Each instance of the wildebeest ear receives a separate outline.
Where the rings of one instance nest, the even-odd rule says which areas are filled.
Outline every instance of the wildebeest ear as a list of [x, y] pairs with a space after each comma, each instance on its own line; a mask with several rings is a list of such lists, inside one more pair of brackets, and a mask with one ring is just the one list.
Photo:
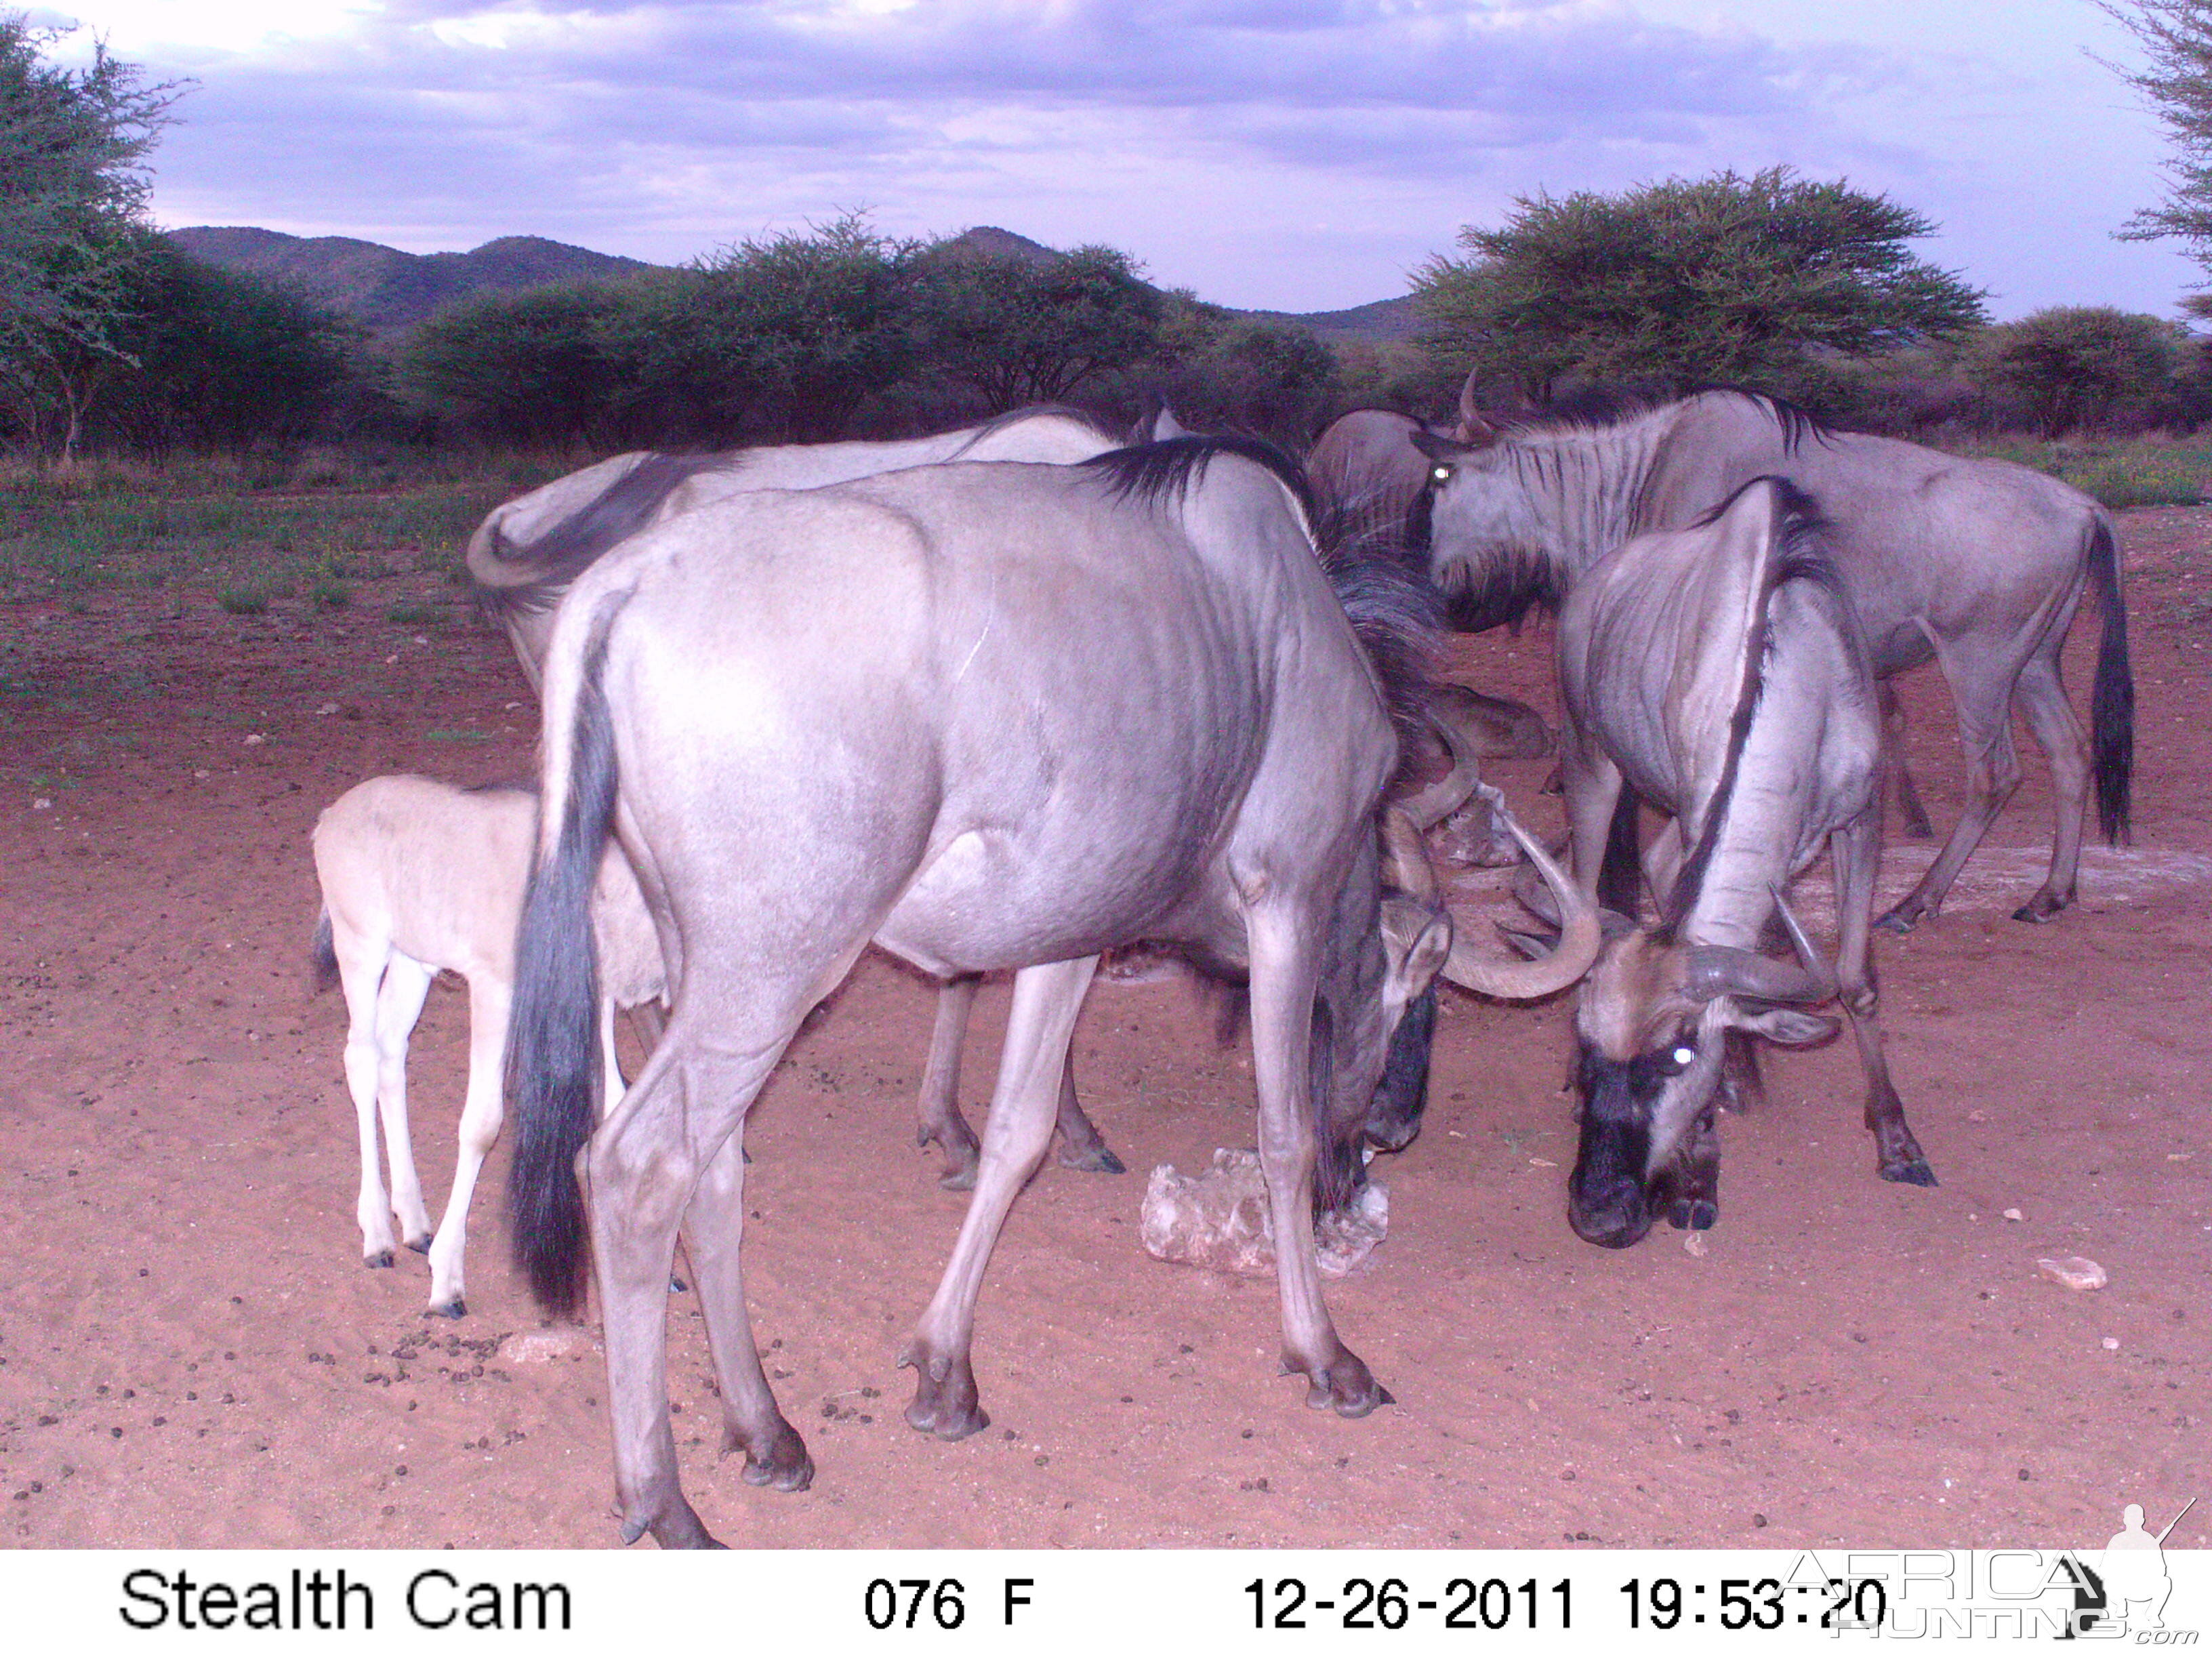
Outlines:
[[1164, 399], [1155, 394], [1151, 412], [1139, 417], [1132, 434], [1131, 441], [1134, 446], [1194, 435], [1176, 417]]
[[1794, 1008], [1778, 1007], [1754, 1014], [1739, 1016], [1729, 1023], [1741, 1029], [1754, 1031], [1783, 1046], [1797, 1047], [1820, 1043], [1836, 1036], [1841, 1024], [1833, 1018], [1805, 1012]]
[[1429, 430], [1425, 428], [1414, 428], [1407, 433], [1408, 440], [1431, 461], [1448, 466], [1473, 451], [1475, 446], [1460, 441], [1456, 438]]

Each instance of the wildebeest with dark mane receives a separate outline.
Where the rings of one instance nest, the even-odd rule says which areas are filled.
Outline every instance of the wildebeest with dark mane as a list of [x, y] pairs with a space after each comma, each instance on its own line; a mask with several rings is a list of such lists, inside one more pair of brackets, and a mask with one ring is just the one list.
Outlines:
[[[878, 473], [957, 459], [1071, 464], [1117, 449], [1123, 441], [1079, 411], [1055, 405], [1015, 410], [980, 425], [913, 439], [764, 447], [691, 455], [637, 452], [613, 457], [539, 487], [492, 510], [471, 538], [466, 562], [479, 601], [504, 627], [532, 686], [538, 688], [558, 600], [575, 578], [619, 542], [671, 516], [728, 496], [762, 489], [813, 488]], [[939, 1012], [918, 1103], [918, 1141], [941, 1145], [951, 1157], [942, 1184], [957, 1190], [972, 1187], [980, 1148], [957, 1105], [960, 1048], [981, 981], [967, 975], [941, 987]], [[1072, 1167], [1119, 1174], [1123, 1167], [1079, 1106], [1071, 1068], [1063, 1073], [1059, 1117], [1062, 1160]]]
[[[1386, 946], [1376, 808], [1398, 758], [1389, 691], [1346, 605], [1387, 638], [1402, 589], [1323, 566], [1297, 465], [1256, 444], [1181, 439], [1065, 467], [950, 464], [811, 490], [742, 495], [671, 519], [616, 547], [578, 577], [559, 611], [545, 666], [544, 819], [521, 933], [511, 1076], [520, 1131], [511, 1187], [518, 1254], [547, 1306], [573, 1308], [588, 1256], [603, 1315], [623, 1534], [690, 1546], [712, 1542], [680, 1489], [665, 1390], [665, 1285], [680, 1226], [702, 1299], [731, 1445], [752, 1483], [803, 1487], [813, 1466], [763, 1378], [744, 1303], [742, 1121], [798, 1025], [872, 940], [938, 976], [1014, 968], [1013, 1004], [974, 1195], [943, 1280], [902, 1358], [919, 1372], [909, 1424], [949, 1439], [985, 1426], [969, 1358], [976, 1293], [1006, 1211], [1048, 1146], [1070, 1030], [1100, 951], [1155, 939], [1247, 986], [1287, 1369], [1306, 1378], [1308, 1404], [1358, 1417], [1389, 1398], [1329, 1321], [1312, 1245], [1314, 1205], [1346, 1198], [1358, 1176], [1358, 1144], [1393, 1036], [1387, 1019], [1445, 951], [1446, 913], [1425, 905], [1395, 988]], [[596, 1133], [588, 878], [609, 835], [619, 835], [660, 932], [674, 1004], [665, 1039]], [[1595, 949], [1595, 915], [1561, 882], [1588, 953], [1545, 965], [1551, 989], [1576, 978]]]
[[[1726, 390], [1581, 418], [1534, 416], [1462, 431], [1469, 441], [1413, 435], [1432, 462], [1431, 488], [1415, 507], [1409, 537], [1460, 628], [1486, 628], [1561, 599], [1601, 558], [1633, 535], [1688, 526], [1755, 476], [1783, 475], [1818, 498], [1829, 520], [1834, 561], [1863, 627], [1878, 680], [1936, 659], [1955, 697], [1970, 797], [1959, 824], [1915, 889], [1881, 920], [1901, 931], [1938, 908], [1958, 871], [2021, 779], [2009, 720], [2015, 700], [2052, 766], [2056, 818], [2050, 873], [2015, 918], [2042, 921], [2072, 902], [2092, 771], [2102, 830], [2116, 842], [2128, 831], [2134, 705], [2116, 547], [2110, 520], [2093, 500], [2059, 481], [2004, 461], [1962, 459], [1897, 441], [1829, 429], [1780, 400]], [[2090, 733], [2085, 734], [2062, 685], [2060, 653], [2085, 585], [2094, 583], [2103, 614]]]
[[[1651, 868], [1661, 920], [1609, 939], [1581, 994], [1576, 1016], [1581, 1143], [1570, 1185], [1570, 1222], [1584, 1240], [1616, 1248], [1636, 1243], [1662, 1212], [1677, 1226], [1703, 1229], [1717, 1218], [1717, 1098], [1729, 1034], [1750, 1031], [1791, 1045], [1832, 1036], [1835, 1022], [1807, 1011], [1841, 992], [1867, 1075], [1866, 1116], [1885, 1180], [1935, 1184], [1887, 1072], [1868, 945], [1880, 843], [1880, 723], [1866, 647], [1811, 501], [1786, 483], [1765, 477], [1744, 485], [1702, 526], [1636, 537], [1583, 574], [1560, 609], [1557, 641], [1567, 730], [1561, 747], [1578, 886], [1591, 893], [1622, 783], [1674, 817]], [[1826, 845], [1832, 851], [1839, 943], [1836, 969], [1821, 964], [1783, 898], [1782, 888]], [[1794, 965], [1763, 955], [1761, 938], [1778, 910], [1799, 957]]]

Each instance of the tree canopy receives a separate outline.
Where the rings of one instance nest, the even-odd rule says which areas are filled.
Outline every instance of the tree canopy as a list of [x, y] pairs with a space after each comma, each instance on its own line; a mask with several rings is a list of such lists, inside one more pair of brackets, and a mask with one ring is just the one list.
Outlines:
[[1866, 356], [1954, 333], [1983, 320], [1982, 293], [1911, 252], [1905, 244], [1933, 233], [1931, 222], [1892, 199], [1775, 167], [1746, 177], [1729, 170], [1702, 179], [1668, 179], [1619, 193], [1520, 196], [1502, 228], [1466, 227], [1457, 239], [1468, 257], [1436, 256], [1417, 273], [1415, 290], [1429, 317], [1428, 343], [1492, 376], [1509, 377], [1538, 399], [1566, 378], [1644, 381], [1677, 391], [1717, 383], [1790, 392], [1818, 377], [1817, 353]]
[[2094, 432], [2141, 421], [2148, 407], [2172, 384], [2190, 354], [2189, 338], [2181, 326], [2147, 314], [2126, 313], [2110, 307], [2051, 307], [1984, 331], [1968, 344], [1961, 363], [1971, 379], [2017, 401], [2037, 431], [2053, 439], [2072, 430]]
[[2153, 240], [2171, 236], [2183, 240], [2197, 262], [2212, 272], [2212, 0], [2129, 0], [2129, 4], [2101, 3], [2100, 7], [2131, 33], [2148, 58], [2148, 67], [2137, 71], [2108, 64], [2155, 106], [2172, 145], [2170, 189], [2165, 203], [2137, 211], [2116, 234], [2125, 240]]
[[117, 61], [95, 40], [89, 67], [74, 70], [50, 63], [46, 52], [62, 31], [33, 25], [21, 13], [0, 13], [0, 367], [22, 401], [57, 406], [63, 421], [58, 447], [64, 458], [72, 453], [88, 400], [129, 355], [117, 342], [137, 270], [147, 252], [143, 211], [148, 185], [141, 161], [157, 139], [176, 88], [147, 83], [138, 67]]

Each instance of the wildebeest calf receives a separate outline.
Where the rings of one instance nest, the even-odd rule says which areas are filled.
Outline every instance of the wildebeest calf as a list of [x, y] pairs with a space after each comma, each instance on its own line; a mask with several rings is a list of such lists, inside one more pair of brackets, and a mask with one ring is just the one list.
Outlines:
[[[432, 1273], [428, 1311], [451, 1318], [465, 1315], [464, 1259], [467, 1211], [479, 1170], [502, 1124], [501, 1071], [514, 976], [514, 945], [535, 829], [535, 792], [510, 787], [466, 789], [416, 776], [392, 775], [359, 784], [320, 814], [312, 840], [323, 901], [313, 948], [321, 987], [342, 983], [350, 1018], [343, 1066], [358, 1119], [362, 1176], [357, 1213], [368, 1266], [386, 1267], [394, 1261], [393, 1214], [409, 1249], [428, 1252]], [[407, 1044], [431, 981], [441, 969], [462, 975], [471, 993], [471, 1058], [455, 1178], [445, 1214], [434, 1239], [412, 1157], [404, 1084]], [[600, 1026], [608, 1102], [623, 1088], [615, 1060], [611, 1011], [664, 998], [660, 951], [634, 877], [618, 851], [601, 865], [594, 908], [595, 944], [604, 995]], [[378, 1173], [375, 1117], [380, 1103], [392, 1185], [389, 1200]]]

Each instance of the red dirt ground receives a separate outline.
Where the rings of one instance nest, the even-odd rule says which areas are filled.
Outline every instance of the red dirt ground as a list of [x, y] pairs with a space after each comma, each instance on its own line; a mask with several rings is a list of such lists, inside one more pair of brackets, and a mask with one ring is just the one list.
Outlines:
[[[2203, 1478], [2212, 1218], [2204, 941], [2212, 854], [2212, 725], [2206, 597], [2212, 512], [2171, 508], [2126, 515], [2140, 715], [2136, 852], [2085, 870], [2082, 905], [2039, 929], [2009, 921], [2048, 842], [2048, 791], [2040, 758], [1991, 839], [1944, 916], [1879, 949], [1894, 1073], [1942, 1187], [1900, 1189], [1875, 1178], [1850, 1043], [1770, 1060], [1771, 1109], [1726, 1122], [1723, 1220], [1699, 1257], [1665, 1228], [1623, 1254], [1583, 1246], [1565, 1225], [1566, 1008], [1450, 1005], [1441, 1024], [1429, 1125], [1409, 1152], [1376, 1164], [1393, 1200], [1389, 1240], [1329, 1297], [1341, 1330], [1401, 1401], [1359, 1423], [1310, 1412], [1276, 1369], [1273, 1288], [1155, 1263], [1133, 1242], [1145, 1170], [1252, 1141], [1249, 1066], [1176, 982], [1100, 988], [1077, 1036], [1087, 1102], [1133, 1172], [1118, 1179], [1048, 1168], [1016, 1209], [986, 1289], [975, 1354], [991, 1429], [957, 1445], [910, 1431], [894, 1352], [933, 1285], [962, 1212], [910, 1129], [932, 1001], [919, 981], [873, 956], [793, 1048], [754, 1116], [749, 1269], [755, 1318], [787, 1413], [809, 1437], [820, 1474], [803, 1496], [754, 1490], [714, 1461], [716, 1411], [692, 1298], [672, 1297], [672, 1376], [690, 1495], [729, 1542], [770, 1546], [2094, 1545], [2136, 1501], [2161, 1525]], [[400, 769], [480, 781], [528, 769], [534, 711], [506, 647], [425, 571], [364, 585], [352, 610], [231, 617], [202, 592], [0, 608], [0, 1024], [10, 1063], [0, 1103], [0, 1201], [10, 1267], [0, 1292], [0, 1540], [21, 1546], [596, 1546], [615, 1542], [603, 1375], [586, 1331], [570, 1357], [526, 1364], [498, 1345], [542, 1323], [507, 1266], [496, 1155], [478, 1205], [467, 1319], [426, 1320], [426, 1265], [361, 1266], [340, 1000], [309, 993], [305, 947], [316, 903], [306, 836], [318, 809], [362, 777]], [[447, 1181], [465, 1057], [465, 999], [435, 990], [414, 1048], [416, 1143], [434, 1214]], [[1909, 683], [1915, 766], [1941, 826], [1956, 813], [1959, 773], [1942, 685], [1929, 672]], [[1548, 709], [1546, 640], [1461, 641], [1460, 674]], [[2110, 1288], [2078, 1294], [2038, 1278], [2037, 1257], [2080, 1254], [2106, 1266]], [[1558, 822], [1534, 762], [1498, 769], [1532, 822]], [[969, 1052], [971, 1115], [991, 1075], [1001, 990]], [[399, 601], [444, 607], [428, 629], [377, 619]], [[2199, 1510], [2170, 1542], [2212, 1542], [2212, 1512]], [[2071, 675], [2083, 687], [2094, 627], [2081, 625]]]

